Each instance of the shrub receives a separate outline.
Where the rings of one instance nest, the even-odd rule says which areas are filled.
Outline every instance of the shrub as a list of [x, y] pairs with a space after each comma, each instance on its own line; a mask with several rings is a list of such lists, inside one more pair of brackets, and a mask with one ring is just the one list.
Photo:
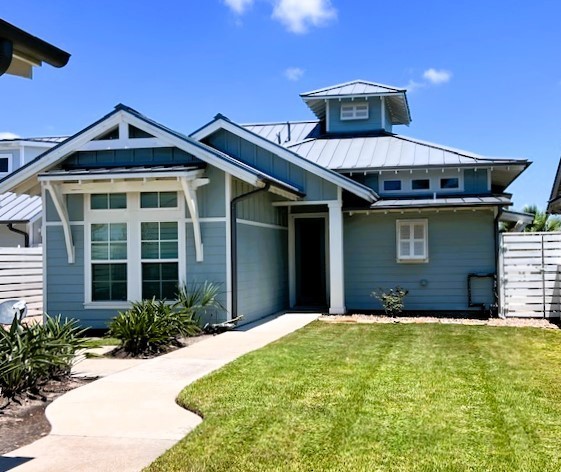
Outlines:
[[49, 380], [62, 378], [69, 375], [73, 360], [77, 350], [83, 347], [84, 341], [82, 337], [84, 330], [80, 329], [74, 320], [68, 320], [62, 321], [60, 316], [54, 318], [46, 317], [45, 324], [25, 325], [15, 317], [8, 331], [0, 328], [0, 390], [3, 397], [10, 399], [28, 392], [38, 393], [41, 386]]
[[185, 285], [180, 288], [177, 294], [177, 300], [173, 305], [154, 298], [133, 303], [131, 309], [121, 313], [110, 322], [108, 335], [119, 339], [121, 343], [120, 347], [127, 353], [133, 356], [153, 355], [166, 350], [171, 346], [180, 344], [179, 338], [193, 336], [201, 333], [199, 322], [200, 316], [211, 310], [221, 307], [217, 299], [219, 292], [219, 285], [206, 282], [202, 284]]
[[397, 316], [401, 314], [403, 310], [404, 306], [404, 299], [408, 292], [408, 291], [398, 286], [394, 288], [387, 290], [379, 289], [371, 293], [371, 295], [381, 301], [383, 307], [386, 314], [390, 316]]
[[108, 335], [120, 340], [122, 349], [130, 355], [137, 356], [154, 354], [160, 352], [174, 343], [180, 334], [179, 323], [174, 315], [172, 306], [154, 298], [133, 303], [131, 308], [125, 312], [121, 312], [110, 322]]

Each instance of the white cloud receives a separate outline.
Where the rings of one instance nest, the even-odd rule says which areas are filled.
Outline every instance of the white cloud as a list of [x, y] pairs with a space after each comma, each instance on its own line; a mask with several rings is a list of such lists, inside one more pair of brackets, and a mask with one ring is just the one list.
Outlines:
[[427, 86], [428, 85], [424, 82], [418, 82], [414, 80], [411, 79], [403, 88], [407, 90], [408, 92], [412, 92], [416, 90]]
[[301, 34], [306, 32], [310, 26], [323, 26], [337, 17], [337, 12], [332, 6], [330, 0], [274, 0], [274, 7], [272, 17], [280, 22], [291, 32]]
[[430, 68], [423, 73], [423, 77], [431, 83], [436, 85], [444, 83], [449, 82], [452, 76], [452, 72], [443, 69], [439, 70], [432, 68]]
[[305, 71], [302, 69], [298, 67], [288, 67], [284, 72], [285, 77], [289, 80], [292, 81], [298, 81], [303, 75]]
[[0, 132], [0, 139], [16, 139], [20, 138], [20, 136], [16, 134], [9, 132]]
[[237, 14], [239, 15], [243, 14], [246, 10], [247, 8], [251, 7], [254, 1], [255, 0], [223, 0], [226, 5]]

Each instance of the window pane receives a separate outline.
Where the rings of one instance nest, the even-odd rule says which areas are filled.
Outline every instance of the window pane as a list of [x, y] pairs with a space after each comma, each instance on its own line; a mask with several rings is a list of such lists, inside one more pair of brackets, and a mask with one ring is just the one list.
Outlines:
[[123, 301], [127, 299], [127, 265], [124, 263], [120, 264], [92, 264], [92, 301], [112, 301], [116, 300]]
[[387, 180], [385, 181], [384, 182], [384, 190], [387, 191], [396, 191], [401, 190], [401, 180]]
[[127, 301], [127, 286], [126, 282], [113, 282], [111, 286], [111, 300]]
[[0, 158], [0, 171], [1, 173], [5, 173], [9, 171], [9, 158]]
[[160, 243], [160, 258], [163, 259], [176, 259], [178, 256], [178, 246], [177, 242], [164, 242]]
[[163, 208], [173, 208], [177, 207], [177, 192], [161, 192], [160, 195], [160, 207]]
[[119, 223], [115, 224], [110, 224], [110, 237], [111, 241], [126, 241], [127, 239], [127, 225], [124, 223]]
[[126, 281], [127, 279], [127, 268], [126, 264], [110, 264], [110, 271], [111, 279], [114, 281]]
[[161, 266], [162, 279], [165, 280], [170, 280], [177, 281], [178, 279], [178, 263], [162, 263]]
[[116, 193], [114, 194], [110, 194], [109, 197], [109, 207], [112, 209], [126, 209], [127, 207], [127, 202], [126, 193]]
[[118, 242], [120, 243], [111, 243], [110, 248], [110, 259], [114, 260], [121, 259], [127, 259], [127, 245], [126, 243], [122, 243]]
[[143, 282], [142, 287], [142, 298], [145, 299], [150, 299], [154, 297], [155, 297], [160, 300], [160, 283], [158, 282]]
[[402, 225], [400, 225], [400, 239], [403, 240], [409, 240], [411, 237], [411, 229], [410, 225], [406, 224]]
[[430, 189], [430, 180], [428, 179], [415, 179], [413, 180], [412, 181], [412, 190], [426, 190]]
[[142, 276], [143, 280], [160, 280], [160, 264], [156, 263], [142, 263]]
[[177, 289], [177, 282], [162, 282], [160, 299], [164, 299], [169, 300], [173, 300], [177, 298], [176, 295], [178, 290]]
[[90, 205], [91, 209], [107, 209], [108, 207], [108, 195], [106, 194], [92, 194], [90, 200]]
[[440, 187], [443, 189], [455, 189], [459, 188], [459, 178], [443, 178], [441, 179], [440, 180]]
[[91, 229], [91, 241], [109, 241], [109, 225], [105, 224], [92, 224]]
[[420, 257], [424, 256], [424, 242], [416, 242], [418, 241], [414, 242], [414, 255], [418, 257]]
[[109, 257], [109, 244], [107, 243], [92, 243], [91, 252], [91, 259], [94, 260], [107, 260]]
[[92, 279], [99, 281], [110, 281], [110, 276], [111, 264], [92, 264]]
[[111, 301], [110, 294], [110, 282], [92, 282], [92, 301]]
[[405, 257], [410, 256], [410, 245], [408, 241], [404, 241], [400, 242], [400, 255], [401, 257]]
[[424, 225], [420, 224], [415, 224], [414, 227], [414, 239], [423, 239], [424, 237]]
[[141, 225], [141, 239], [144, 241], [150, 240], [157, 241], [159, 238], [159, 223], [147, 223], [143, 222]]
[[145, 192], [141, 193], [141, 208], [158, 208], [158, 193], [156, 192]]
[[159, 259], [159, 242], [141, 242], [141, 257], [144, 259]]
[[161, 222], [160, 225], [160, 240], [178, 240], [178, 230], [177, 223], [173, 222]]

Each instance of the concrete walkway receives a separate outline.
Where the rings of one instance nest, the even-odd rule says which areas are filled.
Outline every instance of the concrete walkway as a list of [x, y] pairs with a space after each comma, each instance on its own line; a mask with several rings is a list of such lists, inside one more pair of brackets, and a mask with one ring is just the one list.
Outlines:
[[306, 325], [317, 318], [318, 314], [285, 314], [257, 326], [222, 334], [159, 357], [136, 364], [67, 393], [53, 402], [45, 411], [53, 429], [48, 436], [0, 457], [0, 471], [27, 472], [58, 472], [139, 471], [176, 443], [201, 422], [200, 417], [181, 408], [174, 401], [182, 388], [242, 355], [266, 345]]

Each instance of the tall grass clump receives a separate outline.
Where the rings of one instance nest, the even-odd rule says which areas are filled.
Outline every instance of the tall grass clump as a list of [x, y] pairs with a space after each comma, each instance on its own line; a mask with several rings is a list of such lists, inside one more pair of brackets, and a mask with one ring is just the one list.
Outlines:
[[16, 316], [8, 330], [0, 329], [0, 395], [9, 400], [28, 393], [39, 394], [42, 386], [50, 380], [63, 378], [69, 376], [76, 352], [84, 346], [84, 330], [80, 328], [75, 320], [63, 320], [60, 316], [54, 317], [47, 316], [43, 325], [39, 324], [25, 325]]

